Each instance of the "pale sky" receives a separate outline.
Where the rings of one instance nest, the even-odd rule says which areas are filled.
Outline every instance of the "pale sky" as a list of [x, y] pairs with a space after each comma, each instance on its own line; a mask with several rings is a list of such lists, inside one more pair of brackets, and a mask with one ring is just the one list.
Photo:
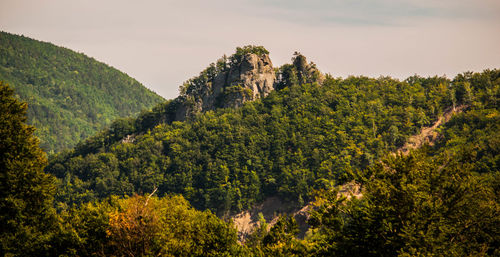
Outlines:
[[0, 30], [50, 42], [85, 54], [125, 72], [159, 94], [169, 99], [178, 96], [178, 87], [224, 54], [231, 55], [237, 46], [262, 45], [269, 50], [275, 67], [289, 62], [294, 51], [299, 51], [316, 64], [320, 70], [336, 77], [345, 77], [351, 75], [362, 75], [374, 77], [387, 76], [403, 79], [414, 74], [425, 76], [444, 75], [450, 78], [463, 71], [481, 71], [488, 68], [500, 68], [500, 0], [273, 0], [202, 0], [198, 1], [180, 0], [174, 1], [162, 0], [0, 0]]

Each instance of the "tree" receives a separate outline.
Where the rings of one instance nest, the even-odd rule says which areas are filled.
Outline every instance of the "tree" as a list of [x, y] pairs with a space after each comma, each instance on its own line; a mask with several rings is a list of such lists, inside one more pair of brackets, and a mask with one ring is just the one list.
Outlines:
[[39, 147], [39, 140], [33, 136], [34, 128], [25, 124], [26, 118], [27, 104], [19, 101], [13, 97], [14, 91], [6, 84], [0, 82], [0, 211], [0, 255], [18, 255], [23, 256], [42, 255], [48, 251], [50, 247], [48, 243], [56, 225], [55, 211], [52, 206], [55, 187], [53, 177], [44, 173], [43, 169], [47, 162], [45, 154]]
[[235, 254], [240, 248], [237, 242], [236, 230], [229, 224], [221, 220], [209, 211], [202, 212], [192, 209], [187, 201], [181, 196], [176, 196], [160, 198], [141, 196], [137, 196], [119, 200], [117, 208], [109, 213], [109, 225], [107, 232], [110, 247], [114, 253], [120, 256], [230, 256]]
[[260, 224], [255, 230], [245, 241], [245, 245], [251, 250], [252, 256], [305, 256], [308, 250], [304, 242], [296, 238], [299, 232], [298, 225], [294, 217], [285, 215], [286, 216], [280, 216], [274, 225], [268, 230], [268, 224], [261, 213], [259, 214], [260, 220]]
[[406, 156], [390, 157], [373, 165], [360, 179], [365, 189], [361, 199], [352, 198], [348, 202], [345, 197], [339, 196], [335, 191], [323, 198], [320, 207], [312, 213], [311, 225], [320, 231], [316, 236], [317, 248], [316, 255], [339, 256], [498, 256], [498, 240], [500, 221], [499, 216], [500, 208], [492, 181], [498, 181], [499, 173], [492, 173], [490, 178], [485, 178], [470, 171], [472, 165], [460, 162], [460, 156], [441, 156], [435, 159], [429, 157], [425, 148]]

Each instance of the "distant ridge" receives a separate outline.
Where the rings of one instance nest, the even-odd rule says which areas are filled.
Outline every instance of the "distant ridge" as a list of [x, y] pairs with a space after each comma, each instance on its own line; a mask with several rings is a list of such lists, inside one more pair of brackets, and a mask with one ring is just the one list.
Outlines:
[[35, 135], [41, 139], [41, 146], [47, 153], [56, 152], [72, 147], [81, 140], [93, 135], [117, 118], [135, 115], [142, 110], [149, 109], [165, 99], [156, 94], [128, 75], [116, 69], [85, 55], [63, 47], [59, 47], [52, 44], [0, 31], [0, 80], [4, 81], [14, 88], [17, 96], [22, 100], [28, 102], [28, 123], [37, 128]]

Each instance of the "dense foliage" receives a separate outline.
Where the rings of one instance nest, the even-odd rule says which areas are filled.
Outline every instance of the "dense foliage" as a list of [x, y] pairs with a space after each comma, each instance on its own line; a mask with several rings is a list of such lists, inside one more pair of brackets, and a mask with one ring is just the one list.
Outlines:
[[[251, 235], [247, 243], [256, 256], [404, 256], [499, 256], [500, 240], [500, 114], [498, 103], [500, 92], [500, 71], [494, 70], [481, 73], [467, 73], [457, 76], [452, 82], [456, 91], [469, 92], [462, 97], [457, 93], [456, 104], [468, 105], [466, 112], [458, 114], [440, 128], [440, 137], [434, 145], [415, 150], [406, 155], [389, 155], [374, 163], [367, 168], [354, 174], [355, 181], [362, 185], [362, 195], [357, 198], [339, 194], [337, 189], [317, 191], [315, 207], [308, 222], [312, 226], [305, 240], [297, 240], [290, 236], [294, 222], [279, 223], [268, 232], [262, 226]], [[269, 237], [279, 239], [270, 244]]]
[[137, 126], [145, 128], [143, 121], [153, 121], [175, 105], [174, 101], [163, 104], [151, 112], [143, 114], [136, 120], [122, 120], [114, 124], [111, 129], [89, 140], [73, 150], [54, 157], [46, 170], [61, 179], [61, 189], [58, 194], [58, 200], [66, 204], [84, 202], [113, 195], [128, 195], [153, 191], [157, 186], [159, 195], [170, 193], [182, 194], [198, 209], [210, 209], [220, 215], [245, 209], [269, 196], [277, 196], [292, 202], [306, 202], [314, 190], [330, 188], [337, 183], [350, 179], [353, 171], [366, 168], [379, 158], [403, 145], [409, 136], [418, 132], [420, 127], [430, 125], [448, 107], [462, 102], [462, 97], [454, 93], [455, 85], [445, 78], [425, 78], [413, 77], [404, 82], [384, 77], [377, 79], [358, 77], [339, 79], [328, 76], [323, 83], [294, 84], [272, 93], [264, 99], [249, 103], [240, 108], [211, 111], [197, 116], [185, 122], [161, 123], [148, 130], [138, 131]]
[[149, 90], [127, 75], [105, 64], [88, 57], [65, 48], [0, 31], [0, 80], [7, 82], [15, 89], [15, 93], [20, 99], [29, 103], [28, 116], [28, 123], [38, 128], [35, 133], [41, 140], [40, 146], [48, 152], [55, 152], [72, 147], [78, 142], [96, 133], [117, 118], [135, 115], [144, 109], [149, 109], [164, 99]]
[[[54, 156], [47, 170], [60, 177], [56, 204], [60, 213], [56, 218], [52, 204], [54, 189], [53, 179], [41, 171], [46, 159], [32, 136], [33, 128], [24, 125], [26, 106], [12, 97], [12, 91], [2, 84], [0, 90], [2, 117], [0, 121], [1, 173], [2, 236], [0, 254], [19, 256], [377, 256], [497, 256], [500, 243], [500, 111], [497, 106], [500, 93], [500, 70], [488, 70], [481, 73], [465, 73], [453, 79], [412, 77], [403, 82], [387, 78], [374, 79], [354, 77], [343, 79], [326, 78], [323, 84], [292, 84], [257, 102], [249, 103], [238, 109], [226, 109], [199, 115], [185, 122], [167, 122], [166, 116], [176, 105], [171, 100], [134, 119], [119, 119], [112, 126], [73, 150]], [[221, 216], [233, 210], [245, 209], [271, 194], [296, 202], [305, 201], [315, 195], [316, 201], [309, 220], [311, 227], [304, 240], [297, 239], [298, 228], [294, 218], [282, 216], [272, 227], [262, 219], [261, 224], [242, 246], [236, 242], [236, 229], [207, 210], [202, 212], [192, 208], [185, 198], [199, 208], [216, 210]], [[439, 128], [440, 137], [435, 143], [404, 155], [392, 155], [405, 141], [408, 136], [419, 132], [420, 127], [430, 125], [445, 109], [465, 105], [464, 111]], [[352, 179], [362, 185], [362, 196], [348, 198], [339, 194], [335, 185]], [[185, 196], [171, 196], [171, 191]]]
[[334, 191], [323, 193], [319, 199], [320, 207], [312, 213], [311, 223], [315, 232], [308, 241], [314, 245], [312, 255], [318, 256], [497, 256], [500, 243], [500, 113], [498, 102], [500, 94], [500, 72], [487, 70], [482, 73], [467, 73], [457, 76], [453, 81], [456, 101], [468, 106], [467, 111], [456, 115], [440, 129], [441, 137], [435, 145], [424, 147], [405, 156], [388, 156], [355, 176], [357, 181], [362, 184], [364, 189], [362, 198], [349, 200], [340, 196]]
[[90, 256], [230, 256], [236, 255], [243, 250], [237, 242], [236, 231], [232, 225], [221, 220], [209, 211], [200, 212], [192, 208], [182, 196], [178, 196], [159, 198], [148, 196], [135, 196], [127, 199], [108, 198], [104, 201], [92, 204], [86, 204], [62, 213], [64, 230], [59, 235], [56, 249], [67, 255]]
[[459, 155], [430, 157], [425, 149], [406, 156], [399, 156], [386, 159], [382, 162], [377, 163], [362, 176], [364, 190], [362, 198], [347, 201], [345, 197], [338, 197], [335, 191], [326, 193], [321, 199], [322, 204], [319, 209], [313, 212], [310, 222], [313, 226], [315, 232], [309, 240], [314, 244], [313, 256], [483, 256], [488, 255], [497, 256], [500, 239], [500, 210], [499, 191], [500, 171], [484, 175], [475, 174], [475, 163], [462, 163]]
[[5, 83], [0, 82], [0, 211], [0, 255], [16, 254], [22, 256], [37, 254], [41, 257], [47, 248], [56, 224], [55, 210], [52, 206], [53, 197], [56, 189], [53, 177], [44, 173], [43, 169], [47, 162], [45, 154], [38, 146], [38, 139], [33, 136], [34, 128], [25, 124], [27, 104], [20, 102], [13, 96], [14, 92]]
[[56, 214], [53, 203], [56, 186], [54, 177], [43, 172], [43, 168], [47, 162], [45, 153], [38, 147], [38, 139], [33, 136], [34, 128], [25, 124], [27, 104], [20, 102], [13, 96], [14, 91], [0, 81], [0, 210], [0, 256], [194, 256], [229, 256], [238, 255], [243, 249], [237, 242], [236, 231], [231, 224], [223, 221], [207, 210], [203, 212], [193, 209], [182, 196], [170, 196], [159, 199], [152, 194], [148, 196], [136, 196], [120, 199], [113, 197], [94, 203], [87, 203]]

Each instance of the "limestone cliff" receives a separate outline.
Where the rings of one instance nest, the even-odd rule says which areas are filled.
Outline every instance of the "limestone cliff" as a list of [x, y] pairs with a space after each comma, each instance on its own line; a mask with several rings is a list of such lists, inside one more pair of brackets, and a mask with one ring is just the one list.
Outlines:
[[308, 63], [306, 57], [298, 52], [295, 52], [292, 60], [292, 64], [285, 64], [279, 68], [279, 69], [275, 86], [276, 89], [281, 89], [287, 87], [308, 83], [319, 83], [321, 84], [324, 80], [324, 75], [318, 70], [313, 62]]
[[205, 70], [197, 77], [186, 82], [181, 90], [181, 96], [177, 99], [178, 103], [178, 107], [175, 117], [176, 120], [183, 120], [187, 117], [194, 114], [218, 108], [239, 107], [245, 102], [254, 100], [266, 96], [274, 89], [275, 77], [275, 73], [267, 51], [263, 47], [250, 47], [238, 48], [237, 53], [229, 58], [222, 58]]
[[246, 102], [267, 96], [272, 90], [307, 83], [322, 83], [324, 77], [313, 62], [308, 63], [305, 57], [296, 51], [292, 60], [292, 64], [285, 64], [278, 69], [276, 74], [269, 56], [269, 52], [263, 47], [259, 46], [246, 46], [238, 49], [230, 58], [224, 57], [213, 63], [196, 77], [189, 80], [181, 87], [181, 94], [176, 100], [176, 108], [174, 120], [181, 121], [195, 114], [219, 108], [238, 108]]

